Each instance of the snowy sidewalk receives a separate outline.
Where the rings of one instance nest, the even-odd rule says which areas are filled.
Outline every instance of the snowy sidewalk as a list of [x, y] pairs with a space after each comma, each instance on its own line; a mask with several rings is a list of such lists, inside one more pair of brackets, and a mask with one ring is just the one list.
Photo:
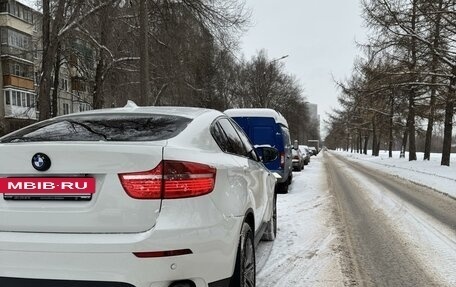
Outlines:
[[327, 176], [324, 168], [322, 155], [311, 158], [310, 164], [302, 171], [293, 173], [293, 181], [288, 194], [279, 194], [277, 203], [278, 213], [278, 234], [275, 242], [261, 242], [257, 249], [257, 286], [266, 287], [287, 287], [294, 286], [298, 287], [313, 286], [321, 287], [332, 286], [344, 286], [344, 278], [341, 270], [339, 256], [340, 245], [334, 221], [332, 217], [333, 203], [327, 184]]
[[388, 151], [381, 151], [379, 157], [374, 157], [370, 155], [370, 152], [366, 155], [354, 153], [338, 151], [330, 151], [337, 155], [341, 155], [351, 160], [365, 165], [372, 168], [391, 174], [395, 175], [400, 178], [406, 179], [415, 183], [426, 186], [455, 198], [456, 198], [456, 154], [452, 154], [451, 159], [452, 166], [449, 167], [440, 165], [441, 154], [431, 154], [431, 161], [423, 161], [423, 153], [417, 153], [418, 161], [408, 161], [408, 154], [406, 154], [406, 158], [399, 158], [399, 152], [393, 152], [393, 158], [388, 158]]

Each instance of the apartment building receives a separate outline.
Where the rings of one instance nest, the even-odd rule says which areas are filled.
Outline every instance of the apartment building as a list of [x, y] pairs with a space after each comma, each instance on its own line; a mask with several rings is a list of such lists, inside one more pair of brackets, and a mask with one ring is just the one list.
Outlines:
[[19, 128], [36, 120], [36, 112], [35, 108], [36, 96], [34, 78], [34, 57], [32, 41], [34, 30], [34, 10], [16, 1], [8, 0], [0, 0], [0, 75], [0, 94], [1, 98], [0, 103], [0, 133]]
[[[36, 108], [37, 96], [42, 56], [42, 40], [41, 23], [42, 15], [37, 11], [15, 0], [0, 0], [0, 38], [1, 42], [0, 51], [0, 73], [3, 77], [0, 77], [0, 135], [22, 127], [37, 121], [39, 112]], [[77, 38], [66, 44], [68, 48], [62, 56], [58, 76], [57, 109], [57, 115], [61, 115], [76, 112], [92, 109], [91, 89], [86, 77], [82, 76], [77, 67], [82, 64], [87, 65], [87, 61], [94, 58], [93, 52], [87, 44]], [[84, 58], [72, 57], [71, 51], [79, 55], [85, 55]]]

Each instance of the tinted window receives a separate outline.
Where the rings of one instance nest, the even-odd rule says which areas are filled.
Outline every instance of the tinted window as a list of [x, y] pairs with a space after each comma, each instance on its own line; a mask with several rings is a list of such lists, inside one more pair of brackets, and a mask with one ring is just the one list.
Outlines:
[[237, 122], [230, 121], [237, 132], [244, 146], [245, 146], [248, 153], [251, 158], [257, 161], [259, 161], [259, 159], [249, 139], [245, 134], [243, 130], [235, 123]]
[[291, 141], [288, 128], [287, 128], [283, 126], [280, 128], [282, 128], [282, 132], [284, 140], [284, 146], [287, 147], [291, 145]]
[[6, 143], [11, 142], [30, 142], [53, 141], [152, 141], [169, 139], [177, 135], [187, 126], [191, 119], [177, 116], [168, 115], [146, 114], [105, 114], [103, 115], [95, 115], [73, 116], [53, 119], [33, 125], [23, 130], [18, 131], [1, 138], [1, 142]]
[[212, 135], [222, 151], [227, 152], [232, 152], [232, 149], [229, 141], [225, 133], [218, 122], [212, 126], [211, 131]]
[[244, 156], [247, 156], [249, 152], [245, 146], [244, 145], [241, 139], [236, 131], [228, 119], [222, 119], [218, 122], [225, 133], [228, 139], [230, 145], [230, 149], [227, 152]]

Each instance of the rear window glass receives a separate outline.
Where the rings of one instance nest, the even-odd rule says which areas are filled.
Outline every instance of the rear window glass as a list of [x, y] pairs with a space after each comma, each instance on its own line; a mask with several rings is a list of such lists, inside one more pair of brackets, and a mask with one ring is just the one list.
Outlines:
[[1, 143], [28, 142], [61, 141], [149, 141], [165, 140], [173, 137], [177, 135], [186, 128], [191, 119], [183, 117], [171, 115], [147, 114], [104, 114], [97, 115], [71, 116], [44, 121], [8, 135], [0, 139]]

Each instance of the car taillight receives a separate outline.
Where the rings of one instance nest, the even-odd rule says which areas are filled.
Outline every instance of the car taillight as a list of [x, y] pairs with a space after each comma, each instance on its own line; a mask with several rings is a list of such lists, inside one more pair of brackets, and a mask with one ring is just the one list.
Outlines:
[[285, 163], [285, 154], [283, 151], [280, 155], [280, 163], [282, 168], [284, 167]]
[[299, 157], [298, 156], [294, 156], [293, 159], [298, 159], [299, 161]]
[[144, 172], [139, 172], [123, 174], [118, 174], [123, 187], [129, 196], [138, 199], [174, 199], [201, 196], [209, 193], [214, 189], [215, 181], [216, 169], [208, 165], [190, 162], [165, 160], [152, 170]]

